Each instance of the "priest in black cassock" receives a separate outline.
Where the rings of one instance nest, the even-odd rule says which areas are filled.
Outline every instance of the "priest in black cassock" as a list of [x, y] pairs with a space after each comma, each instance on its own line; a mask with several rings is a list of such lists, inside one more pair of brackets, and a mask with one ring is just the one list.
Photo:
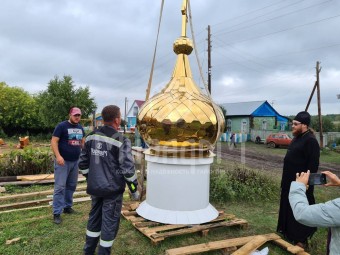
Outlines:
[[[290, 186], [292, 181], [295, 181], [296, 177], [296, 173], [305, 172], [309, 169], [311, 173], [315, 173], [318, 171], [320, 152], [320, 148], [313, 132], [309, 127], [311, 119], [310, 114], [306, 110], [297, 114], [292, 123], [292, 131], [294, 138], [288, 148], [284, 161], [283, 171], [281, 185], [281, 196], [277, 232], [281, 233], [287, 239], [297, 245], [304, 248], [307, 246], [307, 239], [311, 237], [316, 230], [316, 228], [303, 225], [297, 222], [294, 217], [288, 198]], [[314, 186], [309, 186], [309, 187], [306, 193], [309, 203], [310, 204], [315, 204], [314, 193]]]

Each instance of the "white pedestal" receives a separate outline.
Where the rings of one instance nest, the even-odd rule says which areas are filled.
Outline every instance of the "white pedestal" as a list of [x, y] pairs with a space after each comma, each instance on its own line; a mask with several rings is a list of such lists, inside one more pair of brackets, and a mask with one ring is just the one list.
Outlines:
[[136, 210], [139, 215], [149, 220], [169, 224], [199, 224], [213, 220], [218, 217], [218, 212], [209, 202], [210, 165], [213, 161], [213, 156], [206, 158], [168, 158], [151, 155], [144, 155], [147, 162], [147, 184], [146, 199]]

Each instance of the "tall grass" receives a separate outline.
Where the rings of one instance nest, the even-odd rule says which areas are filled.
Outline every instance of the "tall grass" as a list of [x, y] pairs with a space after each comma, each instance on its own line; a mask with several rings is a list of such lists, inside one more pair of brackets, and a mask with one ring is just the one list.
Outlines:
[[280, 190], [279, 180], [266, 172], [260, 171], [248, 168], [242, 165], [233, 164], [233, 167], [224, 168], [220, 165], [214, 168], [211, 174], [210, 191], [210, 196], [213, 201], [223, 203], [223, 202], [240, 200], [245, 201], [250, 201], [254, 202], [259, 201], [269, 201], [278, 200]]
[[22, 150], [13, 150], [8, 153], [4, 157], [0, 158], [0, 176], [12, 176], [21, 175], [42, 174], [49, 173], [53, 172], [53, 156], [51, 151], [43, 148], [34, 148], [33, 146], [29, 146]]

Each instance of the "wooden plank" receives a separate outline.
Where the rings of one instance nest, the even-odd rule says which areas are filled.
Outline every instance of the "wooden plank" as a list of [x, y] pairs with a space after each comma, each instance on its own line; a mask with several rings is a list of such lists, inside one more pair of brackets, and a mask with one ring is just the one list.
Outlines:
[[[224, 249], [231, 248], [235, 250], [237, 246], [241, 246], [254, 239], [257, 236], [249, 236], [245, 237], [242, 237], [211, 242], [194, 245], [187, 246], [183, 247], [166, 250], [166, 255], [179, 255], [192, 254], [210, 251]], [[270, 234], [262, 235], [268, 240], [273, 240], [278, 239], [281, 237], [274, 233], [272, 233]]]
[[18, 179], [22, 181], [30, 181], [45, 180], [49, 180], [54, 179], [54, 174], [40, 174], [36, 175], [30, 175], [18, 176]]
[[23, 211], [32, 210], [39, 209], [43, 208], [50, 207], [50, 205], [44, 205], [42, 206], [31, 207], [23, 208], [15, 209], [3, 211], [0, 211], [0, 214], [3, 214], [16, 212]]
[[133, 226], [151, 240], [154, 245], [168, 237], [184, 234], [187, 234], [197, 232], [202, 232], [202, 234], [207, 234], [211, 228], [221, 227], [226, 226], [233, 226], [237, 225], [242, 226], [247, 226], [248, 222], [244, 220], [235, 218], [235, 215], [231, 214], [225, 214], [224, 211], [219, 211], [219, 216], [215, 219], [209, 222], [195, 225], [181, 224], [164, 224], [156, 222], [150, 221], [144, 218], [139, 216], [135, 211], [135, 207], [131, 206], [132, 203], [124, 203], [121, 214], [126, 219], [132, 222]]
[[38, 205], [43, 203], [47, 203], [53, 200], [53, 198], [45, 198], [47, 199], [42, 199], [26, 201], [22, 202], [8, 204], [0, 205], [0, 210], [8, 209], [12, 209], [25, 207], [33, 205]]
[[152, 227], [162, 225], [162, 223], [151, 221], [146, 221], [144, 222], [137, 222], [132, 224], [137, 228], [150, 227]]
[[[3, 196], [0, 196], [0, 201], [10, 200], [13, 199], [24, 198], [34, 196], [44, 195], [53, 194], [54, 190], [52, 189], [48, 189], [50, 190], [36, 192], [26, 193]], [[83, 186], [78, 186], [76, 190], [78, 191], [85, 190], [86, 190], [86, 186], [85, 186], [81, 185]]]
[[293, 254], [297, 254], [301, 255], [305, 254], [305, 255], [309, 253], [305, 253], [304, 249], [298, 246], [292, 244], [282, 239], [278, 239], [273, 241], [274, 243], [288, 251]]
[[[22, 181], [4, 182], [0, 182], [0, 186], [13, 185], [25, 186], [26, 185], [43, 184], [50, 184], [54, 183], [54, 179], [52, 180], [46, 180], [28, 181]], [[86, 180], [86, 178], [84, 177], [78, 177], [78, 182], [81, 182]]]
[[15, 203], [9, 204], [0, 205], [0, 210], [7, 209], [21, 208], [22, 207], [34, 205], [38, 205], [42, 203], [47, 203], [52, 200], [51, 198], [48, 198], [44, 199], [34, 200], [28, 201]]
[[239, 225], [248, 224], [249, 223], [245, 220], [241, 219], [236, 219], [226, 222], [221, 222], [208, 224], [202, 225], [196, 225], [192, 227], [163, 233], [158, 233], [151, 236], [152, 238], [156, 239], [160, 238], [164, 238], [172, 236], [175, 236], [183, 234], [187, 234], [197, 232], [208, 229], [219, 227], [227, 227]]
[[146, 231], [145, 232], [145, 233], [149, 233], [156, 234], [158, 232], [172, 230], [184, 228], [188, 228], [188, 225], [182, 224], [168, 224], [170, 225], [165, 225], [149, 228], [148, 227]]
[[123, 216], [137, 216], [138, 215], [136, 211], [131, 211], [125, 210], [123, 211], [122, 212]]
[[43, 180], [41, 181], [21, 181], [5, 182], [0, 182], [0, 186], [13, 185], [23, 186], [37, 184], [50, 184], [54, 183], [54, 180]]
[[[37, 209], [49, 207], [52, 205], [42, 205], [44, 206], [29, 207], [25, 208], [13, 209], [12, 210], [0, 211], [0, 214], [11, 213], [20, 211], [24, 211]], [[89, 197], [85, 197], [77, 198], [73, 199], [73, 202], [76, 203], [90, 201], [91, 199], [91, 197], [87, 196]]]
[[233, 253], [231, 254], [234, 255], [248, 255], [250, 254], [258, 248], [264, 244], [268, 241], [267, 237], [261, 235], [255, 237]]

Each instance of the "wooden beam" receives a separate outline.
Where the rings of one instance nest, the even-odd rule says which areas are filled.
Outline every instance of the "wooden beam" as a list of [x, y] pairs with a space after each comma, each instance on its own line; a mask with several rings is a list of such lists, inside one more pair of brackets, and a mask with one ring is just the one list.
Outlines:
[[234, 255], [248, 255], [250, 254], [258, 248], [260, 247], [268, 241], [268, 238], [265, 236], [260, 235], [255, 237], [233, 253], [231, 254]]
[[[0, 214], [11, 213], [20, 211], [24, 211], [38, 209], [48, 207], [50, 207], [50, 205], [43, 205], [41, 206], [31, 207], [15, 209], [3, 211], [0, 211]], [[90, 201], [91, 199], [91, 197], [87, 196], [89, 197], [85, 197], [77, 198], [73, 199], [73, 202], [76, 203]]]
[[0, 210], [8, 209], [12, 209], [25, 207], [34, 205], [38, 205], [43, 203], [47, 203], [53, 200], [53, 198], [45, 198], [47, 199], [42, 199], [26, 201], [22, 202], [8, 204], [0, 205]]
[[290, 243], [282, 239], [276, 239], [278, 240], [273, 240], [274, 243], [288, 251], [293, 254], [303, 255], [307, 255], [309, 254], [305, 252], [303, 248], [299, 247], [300, 246], [293, 245]]
[[[52, 189], [48, 189], [50, 190], [36, 192], [26, 193], [3, 196], [0, 196], [0, 201], [10, 200], [14, 199], [30, 197], [35, 196], [46, 195], [53, 194], [54, 190]], [[85, 190], [87, 186], [81, 185], [83, 186], [78, 186], [76, 190], [78, 191]]]
[[[257, 236], [249, 236], [245, 237], [242, 237], [236, 238], [217, 241], [200, 244], [177, 248], [167, 250], [165, 255], [181, 255], [192, 254], [211, 251], [216, 250], [231, 248], [235, 251], [235, 247], [243, 245], [251, 241], [256, 237], [259, 237]], [[281, 237], [276, 234], [272, 233], [271, 234], [261, 235], [262, 236], [267, 240], [272, 240], [281, 239], [279, 238]]]
[[[43, 184], [50, 184], [54, 183], [54, 179], [52, 180], [45, 180], [27, 181], [22, 181], [4, 182], [0, 182], [0, 186], [13, 185], [25, 186], [26, 185]], [[78, 177], [78, 182], [81, 182], [86, 180], [86, 178], [81, 176]]]

